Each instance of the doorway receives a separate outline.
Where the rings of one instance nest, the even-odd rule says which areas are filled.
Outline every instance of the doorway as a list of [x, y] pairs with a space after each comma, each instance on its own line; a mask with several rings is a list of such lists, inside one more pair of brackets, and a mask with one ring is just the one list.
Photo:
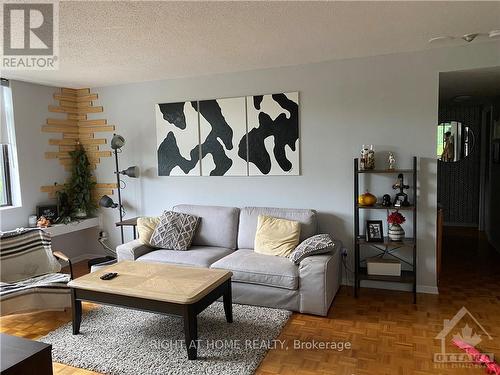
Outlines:
[[437, 182], [438, 210], [438, 229], [437, 260], [438, 286], [441, 287], [444, 279], [450, 284], [455, 278], [464, 278], [464, 272], [476, 273], [476, 277], [482, 272], [488, 272], [491, 262], [497, 263], [500, 252], [500, 202], [498, 196], [500, 192], [500, 161], [496, 156], [496, 149], [500, 143], [500, 66], [490, 68], [439, 73], [439, 113], [436, 134]]

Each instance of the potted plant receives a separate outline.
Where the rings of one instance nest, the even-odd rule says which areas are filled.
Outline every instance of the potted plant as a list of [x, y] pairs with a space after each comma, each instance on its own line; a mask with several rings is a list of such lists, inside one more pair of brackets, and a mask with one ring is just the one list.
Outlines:
[[70, 179], [65, 185], [64, 189], [60, 190], [58, 194], [60, 216], [59, 221], [66, 223], [70, 221], [74, 218], [81, 219], [93, 214], [97, 207], [92, 200], [92, 192], [96, 183], [92, 175], [88, 158], [85, 151], [81, 145], [78, 145], [76, 150], [69, 152], [72, 162], [72, 167]]
[[387, 221], [388, 223], [388, 236], [391, 241], [402, 241], [405, 236], [405, 231], [401, 226], [406, 220], [404, 216], [400, 212], [396, 211], [388, 215]]
[[68, 194], [65, 189], [61, 189], [56, 192], [57, 196], [58, 204], [58, 211], [59, 215], [56, 221], [56, 223], [68, 224], [72, 219], [72, 206], [70, 202]]

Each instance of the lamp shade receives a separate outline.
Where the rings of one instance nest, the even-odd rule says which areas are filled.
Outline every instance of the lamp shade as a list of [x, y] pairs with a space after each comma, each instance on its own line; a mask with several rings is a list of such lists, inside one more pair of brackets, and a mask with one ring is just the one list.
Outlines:
[[116, 134], [115, 133], [111, 141], [111, 148], [114, 150], [119, 149], [123, 147], [125, 143], [125, 140], [123, 136]]
[[118, 207], [118, 204], [113, 202], [112, 198], [106, 195], [103, 195], [99, 201], [99, 206], [105, 208], [114, 208]]
[[140, 174], [139, 167], [135, 166], [131, 166], [124, 170], [120, 172], [120, 173], [125, 175], [131, 178], [135, 178], [139, 177], [139, 172]]

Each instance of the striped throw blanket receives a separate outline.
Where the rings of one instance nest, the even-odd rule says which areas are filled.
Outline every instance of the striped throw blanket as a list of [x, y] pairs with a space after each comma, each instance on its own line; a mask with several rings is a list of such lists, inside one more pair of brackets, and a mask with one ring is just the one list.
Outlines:
[[26, 229], [22, 228], [12, 231], [0, 233], [0, 281], [6, 283], [14, 283], [40, 276], [59, 272], [62, 266], [52, 254], [50, 234], [40, 229], [36, 228]]
[[58, 273], [52, 273], [50, 274], [44, 275], [24, 280], [14, 283], [10, 283], [0, 282], [0, 298], [20, 292], [28, 290], [34, 288], [45, 288], [56, 289], [67, 288], [66, 284], [70, 281], [70, 275], [66, 274]]

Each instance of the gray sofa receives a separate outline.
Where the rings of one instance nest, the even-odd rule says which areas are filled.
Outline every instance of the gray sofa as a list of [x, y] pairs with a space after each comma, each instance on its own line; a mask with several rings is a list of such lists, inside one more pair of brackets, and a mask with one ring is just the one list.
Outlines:
[[337, 241], [333, 251], [327, 254], [311, 256], [305, 259], [297, 266], [287, 258], [254, 253], [253, 248], [258, 218], [259, 214], [298, 221], [301, 223], [301, 241], [317, 233], [317, 216], [315, 210], [250, 207], [240, 208], [233, 207], [178, 205], [173, 208], [174, 211], [196, 215], [201, 218], [199, 226], [193, 240], [192, 247], [187, 251], [178, 251], [152, 248], [143, 244], [138, 239], [116, 247], [118, 261], [127, 260], [158, 262], [181, 265], [225, 269], [233, 272], [232, 284], [233, 302], [237, 303], [272, 307], [325, 316], [340, 285], [341, 272], [340, 263], [341, 243]]

